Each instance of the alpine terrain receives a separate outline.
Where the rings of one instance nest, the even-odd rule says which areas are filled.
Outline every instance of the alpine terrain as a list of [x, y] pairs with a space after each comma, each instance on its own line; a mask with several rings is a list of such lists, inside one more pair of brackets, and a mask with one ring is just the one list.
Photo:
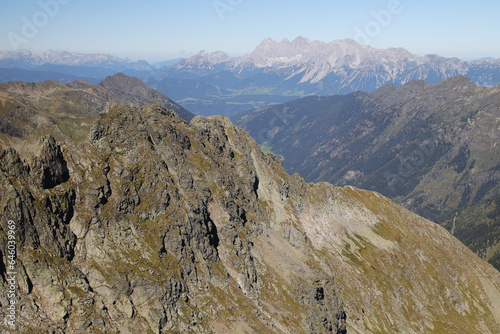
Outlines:
[[255, 110], [241, 115], [236, 121], [264, 147], [283, 158], [285, 168], [292, 173], [297, 172], [308, 181], [327, 181], [340, 186], [350, 185], [379, 192], [426, 218], [439, 222], [472, 249], [500, 269], [500, 87], [478, 87], [467, 77], [457, 76], [433, 85], [420, 81], [413, 81], [402, 86], [387, 85], [372, 93], [360, 92], [347, 95], [327, 97], [313, 96], [276, 106]]
[[[2, 119], [19, 115], [18, 132], [3, 131], [4, 144], [13, 143], [0, 153], [0, 315], [5, 333], [447, 333], [500, 333], [500, 273], [441, 227], [405, 209], [378, 193], [347, 186], [342, 188], [326, 183], [306, 183], [298, 174], [288, 175], [276, 155], [263, 151], [250, 136], [223, 116], [194, 117], [189, 123], [168, 107], [155, 104], [109, 105], [99, 112], [82, 103], [100, 97], [87, 92], [101, 89], [79, 82], [60, 86], [51, 82], [40, 85], [16, 83], [2, 95]], [[89, 125], [86, 136], [63, 131], [65, 122], [75, 124], [71, 115], [85, 116]], [[79, 100], [80, 106], [61, 116], [60, 105]], [[54, 98], [58, 90], [76, 95], [79, 99]], [[8, 238], [15, 235], [15, 257], [8, 251]]]
[[31, 138], [49, 134], [58, 139], [66, 139], [71, 138], [79, 140], [87, 135], [93, 120], [100, 111], [104, 110], [107, 105], [119, 103], [124, 104], [132, 104], [141, 106], [147, 103], [157, 103], [177, 112], [180, 116], [189, 121], [195, 116], [166, 97], [153, 89], [139, 79], [119, 73], [113, 76], [105, 78], [101, 83], [95, 85], [80, 81], [65, 83], [50, 81], [39, 83], [12, 82], [0, 84], [0, 147], [6, 148], [10, 146], [17, 147]]

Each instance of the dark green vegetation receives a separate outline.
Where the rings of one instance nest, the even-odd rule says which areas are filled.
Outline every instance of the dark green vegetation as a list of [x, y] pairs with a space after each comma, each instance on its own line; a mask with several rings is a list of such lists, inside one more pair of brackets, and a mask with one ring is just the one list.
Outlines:
[[400, 87], [386, 86], [371, 94], [361, 92], [343, 96], [325, 97], [313, 96], [277, 106], [246, 112], [235, 121], [249, 132], [258, 142], [284, 158], [284, 164], [289, 172], [297, 172], [309, 181], [326, 181], [339, 185], [354, 185], [361, 188], [377, 191], [427, 218], [442, 224], [472, 249], [498, 266], [500, 224], [494, 199], [500, 195], [500, 88], [476, 87], [471, 80], [458, 75], [434, 86], [418, 80]]
[[456, 216], [446, 219], [443, 225], [449, 230], [458, 238], [467, 245], [474, 251], [484, 258], [486, 258], [496, 268], [500, 270], [500, 196], [495, 197], [497, 198], [482, 201], [480, 203], [467, 206], [458, 210]]

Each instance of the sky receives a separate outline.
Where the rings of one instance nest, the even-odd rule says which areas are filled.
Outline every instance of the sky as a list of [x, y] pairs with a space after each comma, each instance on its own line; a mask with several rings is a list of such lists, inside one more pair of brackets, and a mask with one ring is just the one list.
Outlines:
[[87, 53], [105, 53], [134, 60], [144, 59], [151, 62], [191, 56], [202, 50], [212, 52], [221, 50], [232, 56], [239, 56], [251, 52], [265, 37], [279, 41], [285, 38], [292, 40], [298, 36], [329, 42], [338, 39], [350, 38], [377, 48], [402, 47], [418, 55], [432, 54], [469, 60], [487, 57], [500, 58], [500, 0], [358, 0], [354, 1], [322, 0], [294, 1], [274, 0], [136, 0], [0, 0], [0, 50], [27, 49], [33, 51], [54, 50]]

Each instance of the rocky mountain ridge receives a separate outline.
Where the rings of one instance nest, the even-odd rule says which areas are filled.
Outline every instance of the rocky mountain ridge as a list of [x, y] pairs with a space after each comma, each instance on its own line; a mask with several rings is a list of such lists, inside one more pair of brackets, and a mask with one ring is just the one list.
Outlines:
[[[309, 184], [297, 175], [286, 174], [279, 159], [269, 153], [264, 153], [247, 134], [224, 117], [195, 117], [189, 124], [174, 112], [157, 105], [141, 106], [110, 106], [98, 115], [85, 141], [57, 143], [52, 137], [43, 137], [33, 155], [26, 153], [23, 159], [12, 147], [0, 153], [0, 209], [3, 216], [16, 222], [18, 237], [18, 304], [17, 334], [43, 330], [55, 332], [234, 333], [464, 333], [497, 333], [500, 329], [500, 274], [440, 227], [407, 211], [379, 194], [350, 187], [338, 188], [326, 183]], [[5, 319], [5, 306], [8, 302], [5, 275], [7, 222], [0, 221], [0, 286], [1, 317]]]
[[155, 103], [166, 106], [188, 120], [192, 119], [194, 115], [178, 105], [167, 97], [153, 89], [137, 78], [127, 76], [122, 73], [103, 79], [99, 84], [90, 84], [83, 81], [76, 81], [69, 83], [61, 83], [53, 81], [38, 83], [14, 82], [0, 83], [0, 146], [4, 148], [13, 146], [21, 150], [24, 141], [45, 135], [52, 135], [58, 139], [71, 138], [76, 141], [85, 137], [88, 133], [90, 126], [99, 112], [105, 109], [108, 104], [132, 104], [140, 106], [149, 103]]

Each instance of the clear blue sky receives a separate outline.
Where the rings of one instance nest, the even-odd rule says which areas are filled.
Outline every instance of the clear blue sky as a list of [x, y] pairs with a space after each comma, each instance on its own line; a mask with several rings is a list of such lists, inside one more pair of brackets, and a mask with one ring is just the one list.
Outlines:
[[[200, 50], [213, 51], [222, 50], [233, 56], [251, 52], [264, 38], [270, 37], [277, 40], [287, 38], [291, 40], [298, 36], [327, 42], [337, 39], [354, 38], [378, 48], [402, 47], [420, 55], [432, 53], [450, 57], [455, 56], [465, 59], [488, 57], [500, 58], [500, 1], [496, 0], [358, 0], [354, 1], [316, 0], [303, 1], [279, 0], [143, 0], [139, 1], [123, 0], [0, 0], [0, 50], [13, 50], [13, 37], [18, 48], [33, 50], [62, 50], [91, 53], [108, 53], [124, 57], [154, 61], [192, 55]], [[34, 23], [37, 32], [25, 27]], [[375, 14], [379, 13], [378, 22]]]

